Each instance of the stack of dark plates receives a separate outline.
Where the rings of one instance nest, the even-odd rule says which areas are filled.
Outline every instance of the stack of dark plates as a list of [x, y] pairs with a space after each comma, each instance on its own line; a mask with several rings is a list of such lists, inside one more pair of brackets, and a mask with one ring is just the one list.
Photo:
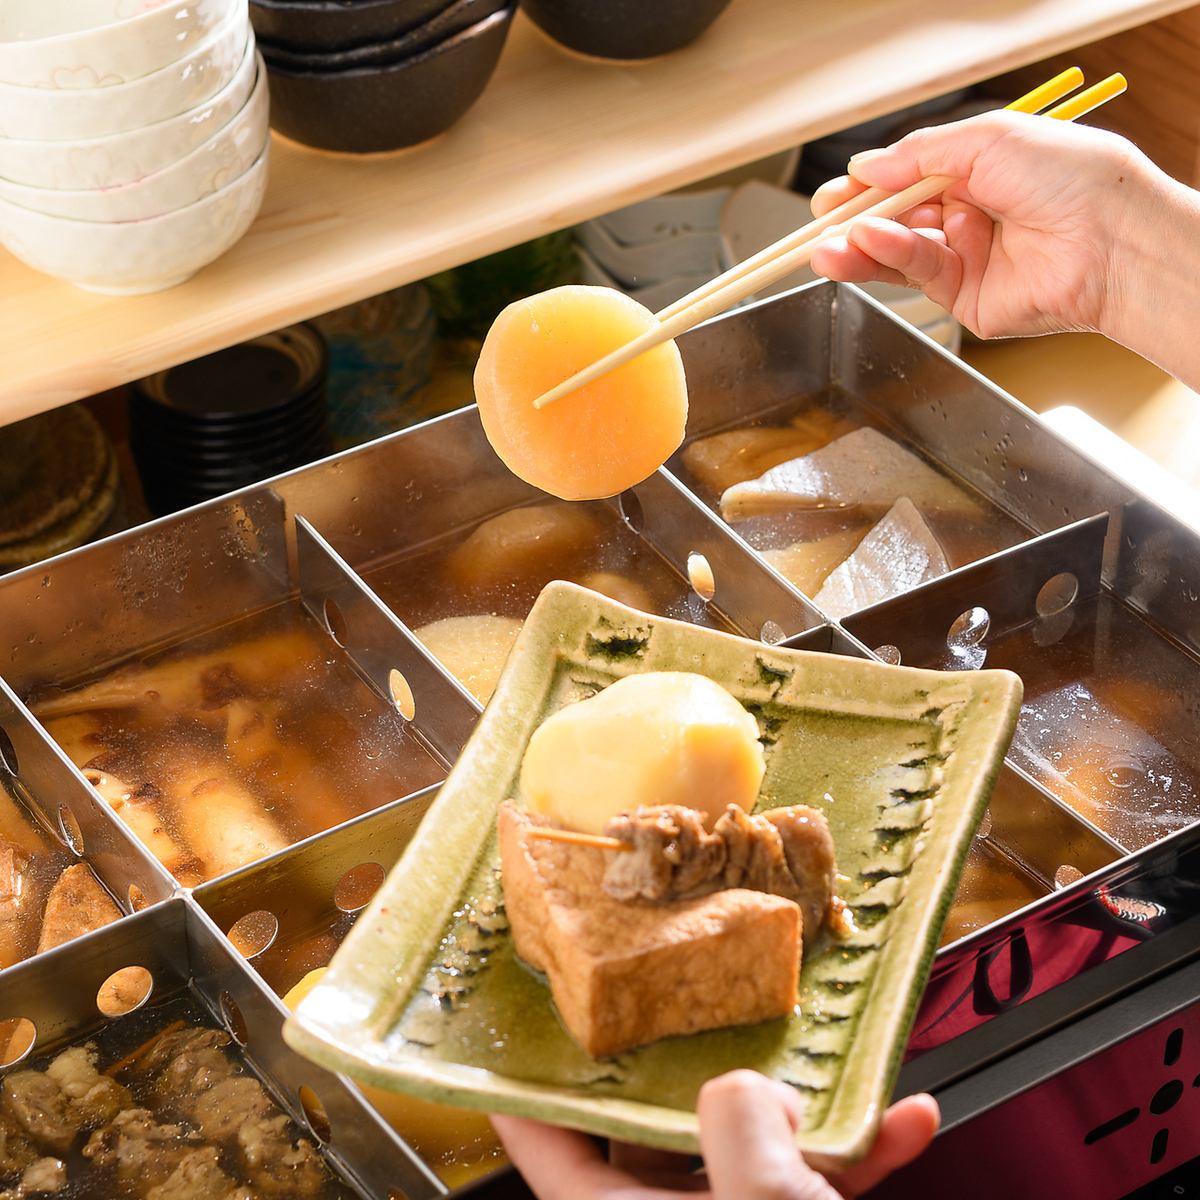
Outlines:
[[150, 509], [161, 514], [207, 500], [307, 463], [330, 452], [324, 389], [328, 364], [325, 342], [317, 330], [307, 324], [290, 327], [156, 374], [135, 384], [130, 403], [130, 439]]

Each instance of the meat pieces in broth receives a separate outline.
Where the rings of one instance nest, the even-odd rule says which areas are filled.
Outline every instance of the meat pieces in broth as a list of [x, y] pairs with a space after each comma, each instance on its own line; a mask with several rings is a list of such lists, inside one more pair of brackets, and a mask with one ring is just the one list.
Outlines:
[[314, 1198], [341, 1195], [311, 1140], [297, 1136], [293, 1122], [231, 1054], [228, 1034], [214, 1029], [187, 1027], [169, 1029], [104, 1073], [99, 1070], [95, 1045], [73, 1046], [55, 1057], [44, 1070], [18, 1071], [4, 1080], [0, 1119], [0, 1174], [21, 1177], [0, 1199], [12, 1200], [83, 1184], [81, 1195], [122, 1195], [147, 1200], [263, 1200], [268, 1197]]

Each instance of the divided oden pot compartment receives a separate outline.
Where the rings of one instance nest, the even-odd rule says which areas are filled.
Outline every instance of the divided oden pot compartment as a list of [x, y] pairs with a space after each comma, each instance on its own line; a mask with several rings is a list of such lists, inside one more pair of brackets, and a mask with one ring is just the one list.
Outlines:
[[[120, 912], [133, 914], [0, 972], [0, 1019], [32, 1021], [37, 1037], [15, 1072], [79, 1038], [138, 1040], [103, 1030], [137, 1020], [144, 1041], [169, 1006], [226, 1031], [245, 1021], [245, 1063], [350, 1188], [373, 1198], [441, 1196], [499, 1165], [494, 1152], [383, 1099], [394, 1129], [351, 1086], [294, 1055], [280, 1040], [284, 994], [328, 959], [408, 840], [474, 725], [500, 662], [543, 583], [563, 577], [655, 612], [777, 644], [948, 670], [1005, 665], [1023, 675], [1027, 694], [1016, 738], [978, 835], [916, 1022], [900, 1090], [933, 1085], [970, 1069], [958, 1049], [985, 1035], [1000, 1054], [1024, 1005], [1185, 921], [1189, 905], [1138, 906], [1191, 851], [1200, 814], [1199, 555], [1195, 536], [1047, 432], [1032, 415], [855, 289], [820, 283], [737, 312], [681, 339], [692, 394], [688, 441], [666, 469], [614, 500], [565, 507], [508, 475], [489, 450], [470, 408], [0, 580], [1, 778], [58, 863], [85, 862]], [[834, 617], [815, 602], [824, 582], [802, 589], [763, 515], [724, 522], [701, 441], [749, 425], [796, 428], [815, 421], [885, 436], [970, 498], [959, 514], [923, 514], [945, 551], [945, 570], [904, 593]], [[136, 965], [154, 978], [136, 1013], [108, 1019], [95, 1001], [111, 974]], [[878, 520], [845, 510], [834, 521]]]

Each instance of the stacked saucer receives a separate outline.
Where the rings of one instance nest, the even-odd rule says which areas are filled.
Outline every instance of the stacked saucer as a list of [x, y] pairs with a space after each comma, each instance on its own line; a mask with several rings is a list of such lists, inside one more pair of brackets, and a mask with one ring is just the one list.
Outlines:
[[325, 341], [313, 326], [298, 324], [153, 375], [135, 385], [130, 402], [130, 439], [150, 507], [160, 514], [222, 495], [322, 457], [329, 451], [325, 389], [328, 362]]
[[26, 565], [79, 546], [102, 531], [113, 510], [120, 486], [117, 462], [110, 443], [91, 413], [80, 405], [75, 405], [23, 420], [5, 428], [0, 460], [0, 573]]

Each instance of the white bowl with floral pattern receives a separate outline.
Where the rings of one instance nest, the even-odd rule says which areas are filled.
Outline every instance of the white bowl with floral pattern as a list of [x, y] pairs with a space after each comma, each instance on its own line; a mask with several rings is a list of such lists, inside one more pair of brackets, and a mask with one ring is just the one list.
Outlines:
[[[85, 88], [42, 88], [0, 83], [0, 137], [62, 142], [119, 133], [171, 118], [211, 98], [227, 84], [243, 59], [248, 33], [248, 0], [234, 0], [221, 21], [181, 57], [162, 68], [128, 82]], [[45, 0], [57, 4], [63, 0]]]
[[216, 95], [174, 117], [119, 134], [69, 141], [43, 141], [0, 137], [0, 179], [35, 187], [74, 190], [118, 187], [156, 173], [192, 152], [243, 109], [255, 84], [257, 68], [256, 48], [252, 32], [248, 32], [243, 58], [230, 81]]
[[223, 188], [186, 207], [142, 221], [112, 222], [82, 221], [40, 213], [0, 199], [0, 241], [13, 255], [34, 269], [68, 281], [86, 290], [108, 294], [138, 294], [163, 290], [179, 284], [232, 247], [249, 228], [260, 207], [266, 189], [269, 143], [249, 170]]
[[27, 87], [54, 89], [90, 89], [128, 82], [164, 68], [186, 54], [226, 17], [236, 0], [4, 0], [0, 5], [0, 82]]
[[269, 105], [266, 67], [259, 59], [257, 81], [243, 109], [197, 148], [158, 172], [117, 187], [74, 190], [33, 187], [0, 179], [0, 198], [35, 211], [79, 220], [106, 222], [143, 220], [182, 208], [218, 190], [244, 173], [260, 155], [269, 134]]

